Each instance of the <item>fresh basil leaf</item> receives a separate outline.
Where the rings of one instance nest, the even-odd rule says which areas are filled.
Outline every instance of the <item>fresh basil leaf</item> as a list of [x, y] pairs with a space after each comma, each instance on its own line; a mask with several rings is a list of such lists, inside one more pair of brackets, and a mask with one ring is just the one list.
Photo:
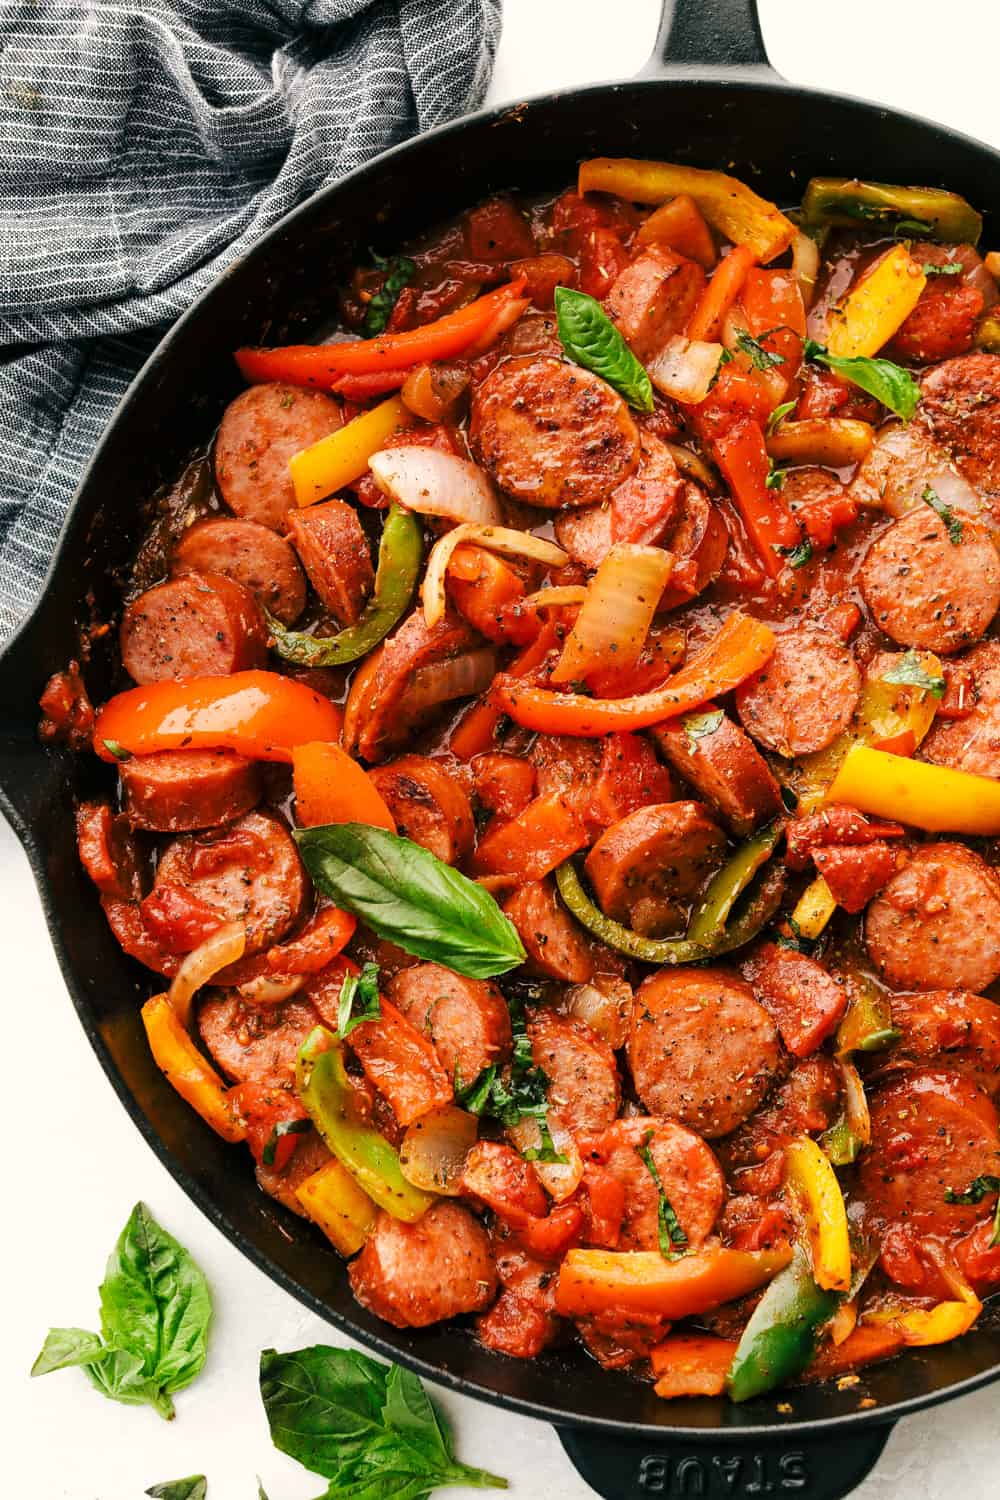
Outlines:
[[367, 305], [363, 326], [366, 337], [374, 337], [385, 330], [402, 290], [413, 279], [417, 268], [414, 261], [404, 256], [381, 257], [373, 251], [372, 258], [377, 268], [385, 271], [385, 278], [380, 289], [374, 293]]
[[[379, 990], [379, 965], [373, 962], [365, 962], [359, 975], [348, 974], [344, 979], [338, 1004], [337, 1029], [341, 1038], [346, 1039], [354, 1029], [365, 1021], [378, 1018], [381, 1014]], [[360, 1007], [355, 1010], [356, 1001]]]
[[961, 263], [952, 261], [943, 264], [923, 263], [922, 270], [927, 277], [941, 276], [952, 276], [961, 274], [963, 267]]
[[173, 1420], [175, 1413], [172, 1400], [145, 1372], [143, 1357], [134, 1352], [108, 1347], [100, 1360], [82, 1367], [93, 1387], [106, 1397], [127, 1405], [150, 1405], [167, 1421]]
[[895, 685], [905, 685], [919, 687], [938, 700], [944, 696], [946, 687], [945, 678], [938, 676], [932, 676], [921, 663], [918, 653], [911, 649], [895, 662], [891, 668], [882, 674], [882, 681]]
[[720, 709], [688, 714], [682, 717], [682, 722], [685, 733], [694, 746], [698, 741], [715, 733], [721, 725], [725, 717], [724, 711]]
[[933, 509], [945, 525], [950, 543], [955, 546], [960, 545], [963, 537], [963, 522], [954, 512], [951, 506], [944, 502], [930, 485], [925, 485], [921, 495], [921, 500]]
[[763, 372], [776, 367], [786, 362], [784, 356], [766, 349], [760, 340], [756, 338], [745, 329], [736, 334], [736, 341], [738, 348], [750, 358], [753, 368]]
[[118, 741], [111, 739], [105, 739], [103, 742], [104, 746], [113, 757], [120, 762], [124, 762], [132, 759], [132, 753], [123, 747]]
[[417, 1439], [437, 1455], [442, 1463], [449, 1464], [453, 1456], [449, 1437], [420, 1379], [411, 1372], [392, 1365], [386, 1380], [386, 1398], [383, 1408], [383, 1415], [386, 1425], [395, 1431]]
[[802, 936], [800, 924], [790, 915], [787, 920], [788, 933], [779, 930], [776, 937], [776, 946], [800, 953], [811, 954], [813, 947], [813, 943]]
[[487, 891], [415, 843], [382, 829], [359, 823], [346, 823], [295, 830], [294, 836], [314, 884], [340, 906], [361, 917], [376, 934], [419, 957], [440, 963], [456, 972], [472, 978], [489, 978], [506, 972], [524, 962], [525, 954], [516, 930]]
[[668, 1260], [675, 1260], [688, 1244], [688, 1238], [664, 1189], [660, 1175], [649, 1145], [655, 1131], [649, 1130], [645, 1135], [638, 1154], [652, 1177], [658, 1193], [658, 1242], [661, 1255]]
[[482, 1114], [489, 1100], [498, 1069], [496, 1064], [490, 1064], [467, 1086], [461, 1087], [456, 1083], [455, 1092], [456, 1104], [477, 1116]]
[[204, 1475], [198, 1475], [153, 1485], [144, 1492], [155, 1500], [206, 1500], [207, 1492], [207, 1481]]
[[903, 420], [908, 422], [912, 418], [920, 397], [920, 389], [909, 372], [889, 360], [878, 358], [833, 356], [814, 340], [806, 339], [804, 345], [804, 358], [821, 364], [874, 397]]
[[91, 1364], [104, 1356], [106, 1349], [99, 1335], [85, 1330], [74, 1328], [52, 1328], [47, 1335], [43, 1346], [30, 1371], [32, 1378], [63, 1369]]
[[628, 403], [640, 411], [653, 411], [653, 393], [649, 375], [631, 350], [620, 332], [595, 299], [584, 293], [559, 285], [555, 290], [554, 301], [559, 336], [565, 352], [571, 360], [598, 375], [622, 395]]
[[261, 1164], [265, 1166], [274, 1166], [278, 1142], [287, 1135], [306, 1134], [312, 1127], [312, 1120], [307, 1118], [281, 1120], [276, 1122], [262, 1151], [261, 1158]]
[[[988, 1174], [984, 1174], [976, 1177], [964, 1192], [957, 1193], [950, 1189], [946, 1190], [944, 1196], [946, 1202], [957, 1204], [977, 1204], [992, 1193], [1000, 1193], [1000, 1177]], [[993, 1231], [989, 1243], [990, 1249], [1000, 1245], [1000, 1197], [998, 1197], [994, 1219]]]
[[766, 426], [766, 435], [772, 435], [778, 428], [787, 416], [794, 410], [797, 403], [796, 400], [790, 400], [777, 406], [768, 418]]
[[268, 1500], [268, 1497], [265, 1491], [259, 1476], [258, 1477], [258, 1500]]

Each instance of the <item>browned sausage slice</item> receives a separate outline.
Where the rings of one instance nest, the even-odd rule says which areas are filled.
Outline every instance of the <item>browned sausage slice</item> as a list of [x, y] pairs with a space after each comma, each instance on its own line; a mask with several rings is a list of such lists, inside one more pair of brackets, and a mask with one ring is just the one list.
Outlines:
[[620, 1103], [620, 1082], [614, 1054], [606, 1042], [584, 1023], [539, 1008], [529, 1019], [527, 1025], [535, 1064], [541, 1068], [549, 1080], [548, 1102], [572, 1134], [592, 1134], [602, 1130], [616, 1118]]
[[407, 755], [371, 771], [371, 777], [393, 816], [399, 834], [421, 845], [446, 863], [456, 864], [472, 851], [475, 835], [475, 826], [468, 795], [444, 763], [419, 755]]
[[181, 836], [170, 843], [161, 856], [156, 880], [178, 884], [219, 912], [226, 921], [244, 922], [247, 936], [245, 957], [279, 942], [302, 914], [308, 884], [295, 846], [285, 826], [273, 815], [252, 811], [220, 833]]
[[646, 361], [659, 350], [669, 337], [684, 331], [705, 283], [705, 275], [701, 267], [659, 246], [651, 246], [619, 274], [604, 300], [604, 308], [640, 361]]
[[175, 572], [195, 571], [222, 574], [247, 588], [271, 614], [286, 625], [294, 622], [302, 612], [306, 598], [305, 578], [290, 543], [276, 532], [257, 522], [224, 517], [200, 520], [183, 535], [173, 555], [172, 566]]
[[682, 929], [690, 902], [721, 861], [726, 850], [726, 838], [701, 804], [689, 800], [641, 807], [607, 829], [592, 848], [584, 865], [603, 912], [646, 936], [659, 936]]
[[215, 1062], [227, 1077], [236, 1082], [250, 1082], [286, 1088], [293, 1087], [296, 1060], [299, 1049], [314, 1027], [320, 1024], [319, 1014], [307, 998], [296, 996], [280, 1005], [257, 1009], [245, 1006], [233, 992], [212, 996], [201, 1003], [198, 1014], [198, 1025], [201, 1038]]
[[344, 501], [333, 499], [304, 510], [290, 512], [287, 518], [288, 531], [312, 585], [326, 609], [343, 625], [354, 624], [361, 614], [374, 581], [374, 571], [368, 543], [354, 509]]
[[267, 658], [267, 636], [263, 616], [252, 594], [240, 584], [220, 574], [190, 572], [168, 580], [145, 592], [126, 607], [121, 626], [120, 642], [123, 666], [141, 686], [158, 681], [230, 673], [263, 666]]
[[858, 1189], [874, 1219], [883, 1223], [903, 1222], [927, 1233], [950, 1234], [971, 1229], [984, 1214], [983, 1206], [948, 1203], [945, 1193], [963, 1194], [978, 1175], [995, 1174], [1000, 1142], [996, 1110], [988, 1098], [966, 1078], [949, 1072], [923, 1071], [907, 1075], [878, 1092], [871, 1102], [871, 1143], [861, 1158]]
[[696, 714], [669, 721], [652, 729], [652, 736], [664, 757], [719, 813], [739, 836], [748, 836], [758, 824], [776, 816], [782, 807], [779, 787], [767, 764], [745, 733], [725, 714], [708, 704]]
[[125, 810], [132, 825], [145, 830], [176, 833], [205, 829], [233, 821], [256, 806], [262, 792], [259, 766], [234, 752], [223, 750], [174, 750], [133, 757], [119, 766]]
[[651, 1117], [637, 1117], [615, 1121], [594, 1146], [599, 1159], [626, 1189], [625, 1217], [618, 1248], [622, 1250], [655, 1250], [659, 1248], [659, 1193], [652, 1175], [640, 1152], [647, 1148], [653, 1158], [666, 1197], [687, 1237], [686, 1249], [696, 1251], [714, 1228], [726, 1195], [723, 1173], [710, 1147], [698, 1135], [675, 1121]]
[[929, 506], [919, 505], [885, 530], [868, 549], [859, 573], [860, 588], [877, 627], [902, 645], [945, 653], [952, 653], [980, 639], [1000, 605], [1000, 557], [988, 531], [980, 522], [964, 516], [947, 521]]
[[865, 923], [865, 937], [869, 953], [891, 987], [900, 990], [966, 989], [977, 993], [987, 988], [1000, 974], [1000, 881], [979, 855], [962, 845], [942, 842], [919, 847], [868, 907]]
[[613, 544], [612, 526], [613, 522], [610, 503], [604, 503], [561, 512], [555, 521], [554, 528], [557, 542], [570, 556], [573, 560], [589, 570], [596, 570], [604, 559]]
[[986, 500], [995, 504], [1000, 495], [1000, 356], [990, 353], [974, 353], [948, 360], [928, 372], [922, 381], [922, 398], [917, 408], [917, 417], [953, 456], [962, 472]]
[[685, 969], [674, 972], [666, 970], [645, 980], [636, 994], [627, 1052], [637, 1093], [648, 1111], [677, 1119], [710, 1139], [726, 1134], [749, 1117], [765, 1097], [781, 1064], [777, 1028], [748, 985], [721, 969]]
[[679, 503], [679, 515], [668, 532], [664, 543], [675, 559], [674, 567], [660, 601], [659, 610], [663, 612], [683, 605], [699, 594], [717, 578], [723, 567], [730, 543], [729, 531], [721, 512], [697, 484], [689, 481], [683, 485]]
[[940, 720], [935, 723], [921, 746], [921, 758], [973, 774], [1000, 779], [1000, 643], [990, 640], [977, 645], [961, 661], [971, 669], [973, 684], [972, 709], [964, 718], [950, 721]]
[[640, 451], [638, 429], [623, 399], [601, 379], [578, 366], [550, 357], [509, 359], [494, 370], [479, 387], [473, 399], [469, 435], [474, 454], [503, 490], [520, 501], [546, 508], [589, 505], [604, 500], [613, 489], [637, 469]]
[[594, 971], [594, 956], [586, 935], [558, 899], [552, 881], [547, 880], [526, 882], [504, 903], [504, 911], [514, 924], [535, 970], [548, 977], [573, 983], [582, 983], [590, 979]]
[[80, 862], [102, 895], [124, 902], [138, 901], [142, 894], [142, 875], [138, 850], [128, 822], [122, 815], [114, 815], [108, 803], [84, 802], [77, 807], [75, 817], [77, 849]]
[[850, 649], [829, 632], [811, 627], [800, 627], [778, 636], [777, 646], [765, 668], [739, 686], [735, 695], [737, 711], [745, 728], [760, 744], [788, 758], [823, 750], [848, 726], [857, 706], [861, 688], [861, 676]]
[[218, 487], [227, 505], [239, 516], [279, 531], [296, 500], [287, 464], [293, 456], [342, 426], [341, 405], [326, 393], [278, 383], [254, 385], [232, 401], [223, 416], [215, 444], [215, 473]]
[[508, 1008], [498, 987], [490, 982], [463, 977], [435, 963], [420, 963], [395, 975], [387, 985], [388, 997], [416, 1029], [429, 1038], [448, 1077], [459, 1088], [467, 1086], [476, 1080], [484, 1069], [509, 1057], [511, 1048], [511, 1028]]
[[402, 1222], [381, 1211], [364, 1247], [348, 1269], [351, 1286], [358, 1303], [396, 1328], [421, 1327], [465, 1313], [483, 1311], [497, 1294], [497, 1275], [487, 1232], [468, 1210], [450, 1201], [436, 1203], [415, 1223]]
[[904, 1034], [881, 1058], [889, 1068], [916, 1064], [945, 1067], [968, 1077], [988, 1094], [1000, 1092], [1000, 1006], [985, 997], [958, 990], [893, 995], [891, 1004], [893, 1024]]

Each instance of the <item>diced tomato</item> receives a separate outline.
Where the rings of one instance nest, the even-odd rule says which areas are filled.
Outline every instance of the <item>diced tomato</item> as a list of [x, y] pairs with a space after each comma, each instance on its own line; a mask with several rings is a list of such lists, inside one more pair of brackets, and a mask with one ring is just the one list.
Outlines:
[[746, 276], [740, 299], [747, 319], [749, 330], [767, 352], [781, 358], [780, 374], [789, 382], [797, 372], [802, 359], [802, 344], [806, 331], [806, 315], [798, 281], [791, 270], [773, 270], [751, 267]]
[[517, 260], [510, 267], [511, 277], [524, 277], [526, 281], [526, 293], [534, 306], [544, 311], [553, 309], [555, 288], [559, 285], [574, 286], [576, 281], [576, 269], [572, 260], [561, 254], [552, 252]]
[[789, 822], [786, 826], [786, 862], [791, 869], [802, 871], [808, 868], [810, 859], [816, 850], [833, 845], [863, 846], [884, 839], [902, 837], [905, 831], [901, 824], [870, 818], [856, 809], [845, 805], [833, 805]]
[[485, 548], [463, 544], [455, 550], [448, 570], [447, 589], [455, 607], [472, 626], [488, 639], [497, 642], [514, 639], [518, 641], [532, 639], [539, 629], [539, 618], [533, 610], [518, 614], [509, 611], [508, 607], [516, 604], [526, 596], [525, 582], [513, 567]]
[[519, 1231], [545, 1216], [547, 1199], [534, 1168], [508, 1144], [480, 1139], [471, 1149], [466, 1160], [462, 1177], [462, 1191], [482, 1202], [514, 1229]]
[[224, 920], [214, 908], [182, 886], [167, 882], [158, 882], [140, 905], [143, 924], [156, 940], [173, 953], [186, 953], [192, 951], [224, 925]]
[[614, 1250], [618, 1245], [625, 1212], [626, 1200], [625, 1188], [621, 1180], [600, 1163], [587, 1161], [584, 1168], [582, 1203], [586, 1222], [582, 1236], [583, 1244]]
[[991, 1245], [994, 1229], [993, 1214], [978, 1225], [956, 1245], [956, 1257], [964, 1274], [983, 1295], [994, 1290], [1000, 1283], [1000, 1245]]
[[849, 641], [861, 622], [861, 612], [858, 606], [850, 601], [842, 601], [828, 609], [823, 616], [824, 625], [845, 642]]
[[534, 255], [535, 246], [530, 227], [522, 212], [506, 197], [495, 197], [480, 205], [465, 216], [464, 235], [469, 259], [487, 262], [502, 262]]
[[882, 404], [831, 372], [810, 364], [805, 372], [805, 385], [793, 415], [796, 420], [834, 416], [878, 423], [883, 413]]
[[629, 255], [619, 236], [609, 228], [596, 228], [589, 234], [579, 253], [579, 281], [581, 290], [599, 300], [606, 296], [616, 280], [629, 263]]
[[559, 1260], [579, 1239], [584, 1227], [585, 1217], [583, 1209], [576, 1202], [568, 1202], [553, 1207], [547, 1216], [533, 1219], [515, 1230], [516, 1238], [533, 1254], [544, 1260]]
[[858, 512], [857, 504], [846, 490], [830, 492], [822, 497], [801, 504], [795, 512], [796, 518], [802, 523], [811, 542], [820, 549], [832, 546], [836, 532], [856, 520]]

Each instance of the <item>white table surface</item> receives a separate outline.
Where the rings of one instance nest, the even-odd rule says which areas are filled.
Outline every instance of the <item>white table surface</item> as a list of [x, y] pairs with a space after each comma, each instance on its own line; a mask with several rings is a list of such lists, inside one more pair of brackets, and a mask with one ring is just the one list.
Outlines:
[[[5, 1434], [0, 1462], [0, 1493], [12, 1500], [137, 1500], [151, 1483], [202, 1471], [209, 1477], [209, 1500], [254, 1500], [258, 1473], [272, 1500], [307, 1500], [323, 1485], [272, 1447], [255, 1383], [259, 1349], [347, 1342], [246, 1262], [185, 1197], [137, 1134], [113, 1094], [78, 1026], [56, 965], [26, 862], [6, 824], [0, 820], [0, 951], [4, 956], [4, 1232], [2, 1244], [3, 1356], [0, 1360], [0, 1410]], [[1000, 48], [1000, 11], [985, 0], [843, 0], [828, 9], [806, 0], [762, 0], [763, 21], [773, 63], [790, 79], [883, 100], [1000, 144], [995, 75]], [[98, 1397], [76, 1370], [29, 1382], [26, 1374], [50, 1324], [96, 1327], [96, 1292], [106, 1254], [138, 1197], [193, 1251], [215, 1290], [216, 1319], [209, 1361], [196, 1385], [177, 1399], [178, 1419], [168, 1426], [150, 1410], [123, 1407]], [[643, 64], [655, 35], [659, 0], [506, 0], [506, 27], [490, 99], [499, 100], [633, 73]], [[923, 1500], [995, 1500], [1000, 1492], [996, 1386], [899, 1423], [875, 1472], [856, 1493], [864, 1500], [920, 1495]], [[456, 1428], [460, 1457], [508, 1476], [518, 1500], [583, 1500], [592, 1493], [573, 1472], [550, 1427], [447, 1393], [438, 1393]], [[878, 175], [877, 141], [857, 169]]]

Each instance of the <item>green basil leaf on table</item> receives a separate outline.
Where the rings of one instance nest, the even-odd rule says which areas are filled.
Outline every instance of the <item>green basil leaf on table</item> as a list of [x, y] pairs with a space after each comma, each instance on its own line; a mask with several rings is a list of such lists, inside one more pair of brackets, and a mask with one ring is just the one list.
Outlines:
[[920, 389], [909, 372], [891, 361], [880, 358], [834, 356], [814, 340], [806, 339], [804, 345], [804, 357], [824, 366], [874, 397], [903, 420], [910, 421], [920, 398]]
[[510, 971], [525, 960], [524, 950], [513, 926], [487, 891], [415, 843], [385, 830], [358, 823], [321, 825], [293, 833], [312, 882], [341, 907], [361, 918], [378, 935], [418, 957], [434, 961], [470, 978], [490, 978]]
[[153, 1485], [144, 1492], [155, 1500], [206, 1500], [207, 1492], [207, 1481], [204, 1475], [196, 1475], [185, 1478]]
[[52, 1328], [47, 1335], [41, 1351], [37, 1357], [30, 1372], [33, 1377], [42, 1375], [66, 1368], [85, 1366], [93, 1363], [105, 1355], [105, 1347], [99, 1335], [78, 1328]]
[[639, 411], [653, 411], [653, 392], [649, 375], [629, 347], [622, 335], [595, 299], [584, 293], [560, 285], [555, 291], [554, 299], [559, 337], [565, 351], [571, 360], [601, 377]]

